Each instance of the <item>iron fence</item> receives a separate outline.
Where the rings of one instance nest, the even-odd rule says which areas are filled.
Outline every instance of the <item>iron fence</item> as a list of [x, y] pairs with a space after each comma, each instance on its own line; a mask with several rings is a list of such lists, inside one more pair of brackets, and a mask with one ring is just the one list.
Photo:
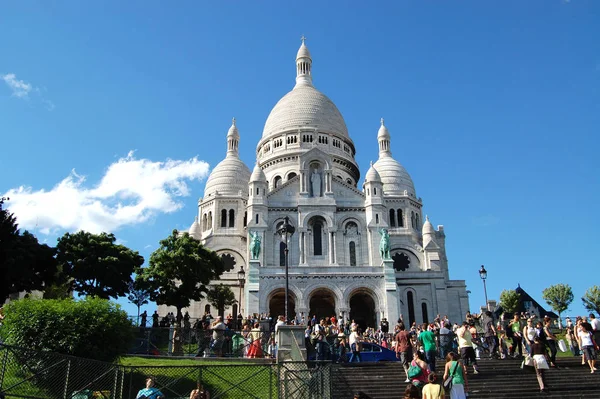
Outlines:
[[144, 387], [146, 377], [153, 376], [157, 387], [167, 399], [189, 398], [191, 390], [201, 383], [210, 391], [212, 399], [234, 399], [241, 398], [262, 399], [291, 398], [296, 399], [331, 398], [332, 363], [288, 362], [277, 364], [224, 364], [217, 362], [177, 366], [125, 366], [47, 352], [40, 352], [0, 344], [0, 391], [9, 398], [48, 399], [88, 399], [92, 398], [121, 399], [134, 399], [140, 389]]

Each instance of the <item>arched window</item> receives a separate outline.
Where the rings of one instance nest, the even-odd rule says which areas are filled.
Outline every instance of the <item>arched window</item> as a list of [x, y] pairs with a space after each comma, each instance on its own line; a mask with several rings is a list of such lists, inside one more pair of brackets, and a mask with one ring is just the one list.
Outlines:
[[259, 189], [260, 188], [256, 187], [256, 195], [257, 195], [261, 194], [259, 193]]
[[223, 209], [221, 212], [221, 227], [227, 227], [227, 210]]
[[398, 227], [404, 227], [404, 220], [403, 213], [402, 209], [398, 209], [397, 214]]
[[285, 254], [286, 244], [282, 241], [280, 241], [279, 250], [279, 260], [280, 266], [285, 266]]
[[276, 176], [274, 180], [273, 187], [276, 188], [280, 187], [282, 182], [282, 178], [280, 176]]
[[416, 214], [415, 215], [415, 228], [418, 229], [420, 228], [420, 218], [418, 213]]
[[373, 195], [377, 195], [377, 190], [375, 186], [373, 189]]
[[415, 213], [411, 211], [411, 225], [413, 229], [416, 228], [415, 225]]
[[206, 231], [207, 229], [207, 215], [206, 212], [203, 216], [202, 223], [202, 231]]
[[207, 229], [212, 229], [213, 225], [212, 211], [209, 211], [208, 216], [208, 222]]
[[421, 308], [422, 306], [422, 311], [423, 323], [428, 323], [428, 315], [427, 304], [423, 302]]
[[229, 227], [235, 227], [235, 212], [232, 208], [230, 211], [229, 209]]
[[374, 215], [376, 216], [376, 224], [379, 224], [379, 214]]
[[246, 227], [247, 225], [247, 212], [244, 213], [243, 223], [243, 227]]
[[409, 325], [412, 326], [412, 325], [415, 321], [415, 314], [414, 305], [413, 294], [410, 290], [407, 294], [407, 299], [409, 318]]
[[204, 310], [206, 314], [210, 314], [211, 308], [209, 304], [208, 304], [204, 306], [206, 307], [205, 308]]
[[353, 185], [353, 181], [351, 179], [347, 179], [346, 181], [349, 185]]
[[289, 172], [287, 179], [288, 181], [295, 177], [297, 174], [295, 172], [291, 172], [290, 174]]
[[255, 223], [258, 224], [259, 222], [259, 214], [256, 214], [255, 217]]
[[356, 266], [356, 246], [354, 241], [351, 241], [349, 244], [350, 262], [350, 266]]
[[318, 221], [313, 224], [313, 235], [314, 255], [316, 256], [320, 256], [323, 254], [322, 247], [322, 227], [321, 222]]
[[389, 219], [390, 227], [395, 227], [395, 211], [394, 209], [390, 209], [389, 212]]

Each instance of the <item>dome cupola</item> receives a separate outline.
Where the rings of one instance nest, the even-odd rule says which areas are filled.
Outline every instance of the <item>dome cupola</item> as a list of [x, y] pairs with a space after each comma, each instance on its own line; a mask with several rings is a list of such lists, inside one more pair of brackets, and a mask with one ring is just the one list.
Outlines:
[[423, 235], [432, 234], [432, 235], [435, 234], [435, 230], [432, 224], [429, 220], [428, 216], [426, 214], [426, 220], [422, 228], [422, 233]]
[[380, 176], [383, 184], [383, 189], [386, 195], [404, 195], [405, 190], [409, 196], [416, 197], [416, 194], [413, 181], [404, 167], [392, 157], [391, 148], [391, 137], [382, 117], [380, 128], [378, 132], [379, 152], [379, 158], [374, 165]]
[[215, 166], [207, 180], [205, 187], [204, 196], [205, 200], [217, 193], [227, 195], [238, 195], [241, 191], [243, 196], [247, 196], [247, 190], [250, 177], [250, 170], [239, 158], [238, 147], [239, 149], [239, 133], [236, 124], [235, 117], [227, 135], [227, 151], [225, 159]]
[[198, 217], [196, 216], [194, 221], [188, 231], [189, 235], [193, 237], [193, 238], [200, 239], [202, 233], [200, 224], [198, 222]]
[[250, 182], [266, 182], [267, 180], [265, 175], [262, 169], [257, 162], [254, 167], [252, 174], [250, 178]]
[[377, 182], [381, 183], [381, 178], [379, 174], [373, 165], [373, 162], [370, 162], [370, 167], [365, 176], [365, 182]]

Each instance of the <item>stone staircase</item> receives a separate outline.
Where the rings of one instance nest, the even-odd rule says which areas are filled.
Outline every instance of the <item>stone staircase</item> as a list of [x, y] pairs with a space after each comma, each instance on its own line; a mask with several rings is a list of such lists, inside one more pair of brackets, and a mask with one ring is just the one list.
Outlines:
[[[516, 360], [479, 360], [480, 373], [476, 375], [472, 374], [472, 368], [468, 368], [469, 399], [490, 398], [527, 398], [533, 395], [548, 398], [600, 398], [600, 371], [591, 374], [588, 366], [582, 366], [580, 358], [571, 357], [557, 359], [558, 369], [547, 370], [545, 378], [550, 393], [540, 394], [534, 368], [520, 369], [521, 362]], [[401, 398], [406, 387], [404, 371], [399, 363], [368, 363], [336, 366], [333, 371], [333, 386], [332, 399], [352, 398], [358, 390], [370, 395], [374, 399]], [[439, 362], [436, 370], [440, 376], [443, 372], [443, 363]]]

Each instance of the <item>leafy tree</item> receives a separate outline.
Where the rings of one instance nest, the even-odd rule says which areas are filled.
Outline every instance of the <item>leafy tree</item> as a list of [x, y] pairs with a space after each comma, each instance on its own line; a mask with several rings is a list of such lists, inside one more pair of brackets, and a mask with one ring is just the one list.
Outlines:
[[513, 290], [503, 290], [500, 295], [500, 305], [505, 313], [513, 313], [517, 308], [519, 304], [520, 298], [520, 294]]
[[236, 303], [235, 295], [230, 287], [222, 284], [218, 284], [210, 288], [207, 293], [207, 299], [211, 305], [218, 309], [218, 314], [223, 317], [225, 307], [230, 306]]
[[559, 317], [559, 327], [562, 328], [561, 317], [560, 318], [561, 313], [568, 309], [568, 307], [572, 302], [574, 298], [573, 293], [571, 287], [567, 284], [556, 284], [558, 285], [553, 285], [543, 290], [542, 295], [543, 299], [558, 313]]
[[207, 286], [211, 280], [217, 279], [224, 271], [223, 263], [218, 255], [201, 245], [199, 241], [191, 237], [187, 232], [180, 235], [175, 229], [170, 236], [160, 242], [160, 247], [151, 254], [149, 267], [145, 268], [138, 274], [137, 279], [145, 281], [148, 285], [151, 293], [150, 298], [158, 304], [177, 307], [177, 325], [181, 326], [182, 315], [181, 309], [189, 306], [192, 300], [197, 301], [201, 300], [207, 291]]
[[116, 239], [114, 235], [105, 233], [97, 234], [81, 231], [74, 234], [67, 233], [58, 240], [57, 251], [57, 262], [62, 269], [63, 277], [70, 278], [71, 288], [81, 295], [88, 295], [106, 299], [124, 296], [128, 291], [128, 285], [132, 280], [131, 275], [140, 268], [144, 261], [143, 257], [139, 253], [119, 244], [115, 244]]
[[5, 198], [0, 198], [0, 304], [12, 295], [23, 291], [28, 292], [36, 290], [42, 290], [45, 286], [53, 281], [57, 266], [54, 258], [55, 250], [47, 245], [39, 243], [36, 237], [26, 231], [21, 234], [15, 216], [3, 208]]
[[150, 292], [147, 286], [143, 280], [136, 280], [129, 283], [129, 292], [127, 296], [128, 300], [137, 307], [137, 323], [139, 326], [140, 309], [142, 306], [149, 303], [148, 301], [150, 298]]
[[127, 352], [133, 337], [132, 325], [126, 314], [118, 305], [103, 299], [95, 298], [88, 298], [79, 302], [71, 298], [58, 300], [26, 299], [14, 301], [7, 305], [3, 322], [2, 334], [6, 344], [22, 347], [38, 351], [53, 351], [66, 354], [106, 361], [110, 361]]
[[594, 286], [587, 289], [582, 299], [583, 305], [588, 311], [593, 312], [600, 315], [600, 286]]

